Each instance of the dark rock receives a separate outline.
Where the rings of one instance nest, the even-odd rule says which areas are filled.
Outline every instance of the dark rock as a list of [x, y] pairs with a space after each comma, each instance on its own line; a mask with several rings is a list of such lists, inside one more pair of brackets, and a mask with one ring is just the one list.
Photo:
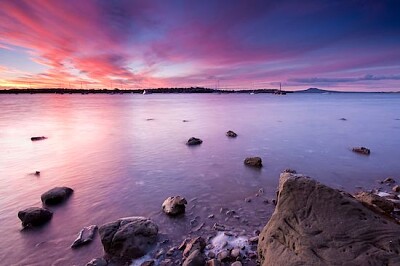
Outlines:
[[262, 159], [259, 157], [249, 157], [245, 159], [244, 162], [245, 165], [255, 167], [262, 167]]
[[182, 122], [189, 122], [189, 120], [182, 120]]
[[37, 141], [47, 139], [47, 137], [43, 136], [34, 136], [36, 137], [31, 137], [31, 141]]
[[367, 207], [369, 207], [373, 209], [377, 209], [378, 211], [382, 211], [388, 214], [390, 214], [394, 209], [394, 203], [389, 200], [372, 193], [368, 192], [360, 192], [355, 195], [355, 198], [360, 201], [364, 203]]
[[347, 119], [345, 118], [340, 118], [339, 120], [343, 121], [347, 121]]
[[230, 130], [226, 132], [226, 136], [233, 138], [237, 137], [237, 133], [234, 132]]
[[70, 196], [73, 192], [73, 189], [66, 187], [56, 187], [48, 191], [41, 195], [41, 200], [44, 204], [49, 205], [55, 205], [63, 202], [70, 197]]
[[79, 232], [78, 236], [75, 240], [71, 246], [71, 248], [75, 248], [85, 244], [87, 244], [92, 241], [98, 228], [97, 225], [91, 225], [86, 227], [85, 227]]
[[260, 264], [264, 266], [271, 265], [366, 265], [400, 265], [400, 244], [399, 240], [400, 230], [400, 225], [384, 215], [378, 214], [366, 207], [360, 202], [349, 194], [330, 188], [304, 176], [287, 173], [283, 173], [280, 177], [277, 206], [271, 218], [259, 236], [258, 249]]
[[104, 249], [105, 252], [111, 256], [123, 258], [137, 258], [146, 254], [157, 240], [158, 230], [158, 226], [149, 219], [142, 217], [129, 217], [125, 218], [122, 218], [114, 222], [111, 222], [103, 225], [99, 228], [99, 232]]
[[88, 266], [106, 266], [108, 265], [107, 261], [103, 258], [97, 258], [93, 259], [85, 265]]
[[40, 171], [35, 171], [34, 175], [40, 176], [38, 175], [40, 175]]
[[182, 265], [183, 266], [204, 266], [206, 262], [205, 259], [204, 255], [198, 250], [194, 250], [194, 251], [190, 253], [190, 254], [185, 260]]
[[232, 263], [231, 266], [242, 266], [242, 263], [240, 261], [236, 261]]
[[248, 242], [249, 240], [249, 243], [253, 243], [253, 244], [258, 242], [259, 241], [259, 237], [258, 236], [254, 236], [254, 237], [249, 238]]
[[155, 265], [155, 261], [153, 260], [149, 260], [144, 262], [139, 266], [151, 266]]
[[187, 239], [184, 239], [178, 248], [180, 250], [184, 250], [187, 244], [191, 239], [189, 238], [185, 238]]
[[173, 260], [168, 258], [169, 259], [165, 259], [161, 261], [159, 265], [162, 266], [167, 266], [180, 265], [178, 264], [174, 264]]
[[151, 260], [143, 262], [140, 266], [153, 266], [155, 264], [154, 260]]
[[288, 168], [284, 170], [283, 169], [283, 173], [289, 173], [296, 174], [297, 173], [296, 170], [295, 170]]
[[400, 192], [400, 186], [399, 185], [395, 185], [392, 189], [393, 192]]
[[185, 212], [185, 206], [187, 203], [186, 199], [184, 197], [176, 196], [172, 196], [174, 197], [169, 197], [163, 202], [162, 207], [163, 211], [167, 214], [172, 216], [182, 214]]
[[385, 179], [380, 183], [383, 183], [391, 185], [395, 183], [395, 180], [393, 178], [389, 177]]
[[361, 154], [366, 155], [370, 155], [370, 150], [368, 148], [364, 147], [355, 147], [351, 149], [353, 150], [351, 151]]
[[18, 212], [18, 217], [22, 222], [22, 226], [25, 227], [30, 227], [39, 226], [44, 224], [51, 220], [53, 213], [50, 211], [46, 209], [35, 207], [31, 207]]
[[203, 141], [201, 139], [193, 137], [191, 137], [187, 142], [186, 144], [190, 146], [196, 145], [200, 145]]
[[186, 257], [188, 257], [194, 250], [198, 250], [201, 252], [203, 251], [206, 245], [204, 238], [200, 237], [196, 237], [188, 242], [183, 252], [183, 256]]

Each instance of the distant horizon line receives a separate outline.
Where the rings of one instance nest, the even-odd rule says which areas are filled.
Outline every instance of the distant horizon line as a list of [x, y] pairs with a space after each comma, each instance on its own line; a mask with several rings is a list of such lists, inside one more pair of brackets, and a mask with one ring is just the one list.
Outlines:
[[232, 89], [227, 89], [219, 88], [217, 89], [198, 86], [191, 86], [189, 87], [169, 87], [147, 88], [137, 88], [133, 89], [117, 88], [112, 89], [104, 88], [90, 88], [92, 89], [84, 88], [0, 88], [0, 93], [39, 93], [77, 93], [86, 92], [99, 93], [104, 92], [137, 93], [141, 93], [144, 91], [150, 91], [153, 93], [217, 93], [219, 92], [224, 93], [244, 93], [248, 92], [263, 93], [275, 93], [279, 92], [292, 93], [358, 93], [400, 93], [400, 91], [351, 91], [329, 90], [322, 89], [316, 88], [312, 88], [296, 90], [291, 90], [269, 89], [266, 88], [262, 89], [240, 88]]

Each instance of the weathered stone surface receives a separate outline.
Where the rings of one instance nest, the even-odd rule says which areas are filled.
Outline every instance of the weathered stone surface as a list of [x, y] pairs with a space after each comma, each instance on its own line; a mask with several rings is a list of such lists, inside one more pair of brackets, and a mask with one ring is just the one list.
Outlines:
[[262, 167], [262, 159], [259, 157], [249, 157], [245, 159], [244, 162], [245, 165], [255, 167]]
[[203, 141], [201, 139], [193, 137], [191, 137], [187, 142], [186, 144], [190, 146], [196, 145], [200, 145]]
[[194, 251], [190, 253], [190, 254], [185, 260], [182, 265], [183, 266], [204, 266], [206, 262], [205, 259], [204, 255], [198, 250], [194, 250]]
[[98, 228], [97, 225], [91, 225], [86, 227], [85, 227], [79, 232], [78, 236], [75, 240], [71, 246], [71, 248], [76, 248], [83, 245], [87, 244], [92, 241]]
[[30, 227], [39, 226], [44, 224], [51, 220], [53, 213], [50, 211], [46, 209], [37, 207], [31, 207], [29, 208], [28, 208], [18, 212], [18, 217], [22, 222], [22, 226], [25, 227]]
[[201, 237], [196, 237], [188, 242], [183, 252], [183, 256], [186, 257], [188, 257], [194, 250], [198, 250], [201, 252], [203, 251], [206, 245], [206, 244], [205, 240]]
[[353, 150], [351, 151], [361, 154], [366, 155], [370, 155], [370, 149], [369, 149], [365, 147], [355, 147], [351, 149]]
[[360, 192], [355, 195], [355, 198], [364, 203], [369, 207], [375, 208], [388, 214], [389, 214], [393, 211], [394, 207], [394, 203], [387, 199], [379, 196], [373, 193], [367, 192]]
[[122, 218], [116, 221], [105, 224], [98, 229], [105, 252], [111, 256], [123, 258], [137, 258], [146, 254], [157, 240], [158, 230], [158, 226], [149, 219], [142, 217], [129, 217], [125, 218]]
[[68, 187], [56, 187], [46, 192], [41, 195], [41, 200], [44, 204], [49, 205], [54, 205], [59, 204], [63, 202], [70, 197], [74, 190]]
[[177, 215], [182, 214], [185, 212], [185, 206], [187, 203], [186, 199], [184, 197], [176, 196], [172, 196], [174, 197], [169, 197], [163, 202], [162, 207], [163, 211], [167, 214], [173, 216]]
[[280, 179], [277, 206], [271, 218], [259, 236], [258, 249], [259, 258], [262, 266], [274, 265], [400, 265], [400, 225], [383, 215], [378, 214], [367, 208], [360, 202], [348, 194], [328, 187], [304, 176], [287, 173], [282, 173]]
[[226, 136], [233, 138], [236, 138], [237, 137], [237, 133], [236, 133], [233, 131], [230, 130], [226, 132]]
[[103, 258], [95, 258], [93, 259], [85, 265], [88, 266], [106, 266], [108, 265], [107, 261]]

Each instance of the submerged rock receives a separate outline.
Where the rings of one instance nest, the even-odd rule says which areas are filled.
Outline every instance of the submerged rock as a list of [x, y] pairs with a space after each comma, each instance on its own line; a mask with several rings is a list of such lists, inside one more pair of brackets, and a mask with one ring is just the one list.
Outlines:
[[230, 130], [226, 132], [226, 136], [233, 138], [237, 137], [237, 133], [236, 133], [233, 131]]
[[277, 206], [271, 218], [260, 234], [258, 245], [258, 252], [261, 265], [336, 265], [400, 265], [400, 225], [393, 220], [381, 214], [375, 213], [349, 194], [333, 189], [304, 176], [287, 173], [283, 173], [280, 177]]
[[50, 211], [46, 209], [37, 207], [31, 207], [29, 208], [28, 208], [18, 212], [18, 217], [22, 222], [22, 226], [25, 227], [30, 227], [39, 226], [44, 224], [51, 220], [53, 213]]
[[156, 242], [158, 233], [158, 226], [152, 221], [144, 217], [128, 217], [126, 218], [122, 218], [116, 221], [105, 224], [99, 228], [99, 232], [104, 249], [104, 250], [108, 255], [121, 258], [138, 258], [146, 254]]
[[80, 246], [88, 243], [92, 241], [98, 228], [97, 225], [91, 225], [86, 227], [85, 227], [79, 232], [78, 236], [75, 240], [71, 246], [71, 248], [76, 248]]
[[47, 139], [47, 137], [43, 136], [34, 136], [36, 137], [31, 137], [31, 141], [37, 141]]
[[351, 151], [361, 154], [366, 155], [370, 155], [370, 149], [369, 149], [365, 147], [355, 147], [351, 149], [353, 150]]
[[63, 202], [70, 197], [74, 190], [68, 187], [56, 187], [46, 192], [41, 195], [41, 200], [44, 204], [49, 205], [54, 205], [59, 204]]
[[187, 203], [186, 199], [184, 197], [176, 196], [172, 196], [174, 197], [169, 197], [163, 202], [162, 207], [163, 211], [167, 214], [173, 216], [177, 215], [182, 214], [185, 212], [185, 206]]
[[262, 167], [262, 159], [259, 157], [248, 157], [244, 160], [244, 164], [248, 166], [257, 167]]
[[186, 144], [190, 146], [196, 145], [200, 145], [203, 141], [201, 139], [193, 137], [191, 137], [187, 142]]
[[108, 265], [107, 261], [103, 258], [95, 258], [93, 259], [85, 265], [88, 266], [106, 266]]

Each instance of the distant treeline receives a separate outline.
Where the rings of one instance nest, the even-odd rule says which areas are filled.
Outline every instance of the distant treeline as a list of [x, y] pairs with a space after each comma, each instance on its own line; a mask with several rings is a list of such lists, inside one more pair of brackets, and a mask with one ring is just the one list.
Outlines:
[[221, 90], [199, 87], [191, 87], [189, 88], [163, 88], [141, 89], [120, 89], [116, 88], [112, 90], [108, 89], [79, 89], [57, 88], [26, 89], [14, 89], [0, 90], [0, 94], [41, 94], [45, 93], [66, 94], [123, 94], [130, 93], [143, 94], [145, 90], [145, 94], [162, 93], [217, 93], [219, 94], [236, 93], [291, 93], [288, 91], [281, 91], [274, 89], [268, 89], [246, 90]]

